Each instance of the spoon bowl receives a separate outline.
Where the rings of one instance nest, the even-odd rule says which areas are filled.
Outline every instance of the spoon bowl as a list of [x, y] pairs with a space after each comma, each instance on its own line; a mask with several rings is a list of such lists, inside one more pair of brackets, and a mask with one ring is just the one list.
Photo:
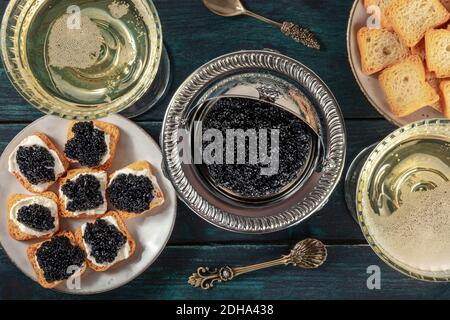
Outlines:
[[216, 14], [222, 16], [227, 17], [231, 17], [240, 15], [245, 14], [246, 10], [243, 5], [239, 0], [203, 0], [204, 5], [211, 11]]

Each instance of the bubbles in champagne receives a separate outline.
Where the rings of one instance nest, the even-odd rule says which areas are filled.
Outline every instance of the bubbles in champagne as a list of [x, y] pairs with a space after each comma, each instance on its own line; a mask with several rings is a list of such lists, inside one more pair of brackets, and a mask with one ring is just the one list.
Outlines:
[[[27, 36], [29, 39], [27, 49], [28, 59], [33, 73], [45, 89], [63, 100], [87, 107], [110, 102], [115, 100], [130, 92], [139, 81], [146, 67], [154, 63], [148, 59], [156, 58], [150, 54], [153, 45], [150, 41], [149, 30], [151, 21], [147, 21], [148, 15], [143, 19], [145, 6], [134, 0], [47, 0], [31, 25]], [[69, 28], [69, 22], [78, 18], [79, 28]], [[78, 8], [76, 13], [68, 13], [68, 8]]]
[[434, 189], [407, 194], [403, 200], [403, 204], [391, 216], [381, 216], [374, 214], [367, 216], [367, 224], [372, 235], [379, 246], [397, 260], [413, 268], [421, 270], [440, 271], [450, 270], [450, 183], [445, 183]]

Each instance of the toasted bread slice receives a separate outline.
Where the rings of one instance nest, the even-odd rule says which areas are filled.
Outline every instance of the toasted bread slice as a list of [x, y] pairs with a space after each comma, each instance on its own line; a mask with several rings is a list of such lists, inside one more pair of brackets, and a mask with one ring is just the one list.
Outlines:
[[[440, 83], [441, 79], [437, 78], [434, 72], [433, 72], [426, 70], [426, 80], [437, 93], [441, 92], [440, 91]], [[442, 102], [442, 97], [439, 98], [441, 99], [437, 102], [429, 106], [440, 112], [442, 112], [442, 106], [443, 100]]]
[[[33, 193], [41, 193], [47, 190], [57, 181], [59, 177], [63, 176], [67, 170], [69, 166], [69, 162], [66, 158], [63, 153], [59, 151], [55, 145], [48, 136], [43, 133], [39, 132], [35, 132], [32, 136], [38, 137], [47, 148], [55, 153], [61, 164], [63, 169], [64, 170], [58, 173], [55, 172], [55, 181], [47, 183], [44, 187], [37, 186], [32, 184], [28, 181], [24, 175], [23, 175], [17, 170], [10, 168], [9, 167], [9, 171], [17, 178], [17, 180], [21, 183], [24, 188]], [[10, 156], [11, 157], [16, 154], [17, 149], [21, 144], [19, 145]]]
[[442, 4], [447, 10], [448, 11], [450, 12], [450, 0], [440, 0], [440, 1]]
[[[36, 255], [38, 250], [43, 243], [51, 240], [46, 240], [32, 245], [28, 248], [27, 253], [28, 258], [36, 274], [38, 283], [45, 288], [53, 288], [61, 284], [64, 280], [49, 282], [45, 279], [44, 272], [40, 267], [37, 261]], [[68, 238], [73, 246], [78, 246], [74, 235], [70, 232], [66, 231], [62, 231], [54, 236], [64, 236]], [[85, 272], [87, 265], [85, 261], [78, 272], [76, 272], [77, 276], [81, 276]]]
[[407, 46], [412, 47], [416, 46], [425, 35], [426, 31], [444, 24], [449, 20], [450, 14], [439, 0], [394, 0], [387, 8], [387, 14], [394, 30], [406, 44]]
[[391, 65], [395, 64], [408, 56], [410, 52], [407, 46], [403, 44], [396, 34], [385, 29], [371, 29], [364, 27], [357, 32], [357, 40], [361, 57], [361, 64], [363, 72], [368, 75], [378, 72]]
[[128, 257], [122, 260], [117, 261], [110, 264], [104, 265], [100, 265], [94, 262], [94, 258], [90, 256], [87, 248], [84, 241], [83, 226], [77, 229], [75, 233], [75, 237], [77, 241], [80, 246], [85, 252], [86, 256], [86, 260], [89, 267], [95, 271], [100, 272], [105, 271], [109, 269], [115, 265], [130, 258], [134, 253], [136, 248], [136, 244], [133, 238], [129, 232], [125, 224], [118, 213], [113, 211], [109, 211], [106, 215], [98, 219], [104, 219], [107, 217], [112, 217], [115, 221], [120, 232], [127, 238], [127, 242], [129, 247]]
[[450, 30], [442, 29], [431, 29], [426, 32], [425, 41], [427, 66], [429, 70], [435, 72], [438, 78], [445, 78], [450, 77]]
[[21, 230], [19, 226], [13, 219], [11, 216], [11, 210], [15, 204], [22, 200], [29, 198], [36, 197], [36, 195], [13, 194], [8, 198], [7, 203], [7, 209], [8, 229], [10, 234], [13, 239], [20, 241], [24, 241], [34, 239], [46, 239], [50, 238], [59, 231], [59, 227], [58, 204], [58, 197], [54, 193], [50, 192], [46, 192], [39, 195], [38, 196], [47, 198], [51, 200], [54, 204], [56, 208], [55, 223], [54, 221], [55, 228], [49, 233], [41, 235], [31, 234]]
[[[141, 161], [130, 164], [126, 167], [119, 170], [110, 175], [109, 180], [110, 180], [109, 185], [110, 186], [114, 179], [116, 174], [120, 172], [125, 169], [130, 169], [136, 171], [143, 171], [148, 170], [149, 178], [151, 180], [153, 187], [153, 195], [154, 197], [149, 204], [149, 209], [147, 212], [153, 209], [162, 205], [165, 201], [163, 193], [158, 183], [155, 175], [156, 173], [154, 169], [150, 163], [146, 161]], [[121, 210], [115, 209], [123, 219], [127, 219], [139, 217], [143, 215], [146, 211], [140, 213], [130, 212]]]
[[443, 98], [442, 111], [443, 115], [447, 118], [450, 118], [450, 80], [445, 80], [440, 83], [440, 85], [441, 93]]
[[396, 116], [403, 117], [408, 115], [426, 106], [430, 106], [439, 101], [439, 95], [426, 80], [425, 72], [425, 68], [422, 61], [419, 56], [410, 56], [404, 60], [384, 70], [379, 77], [380, 84], [385, 94], [393, 112]]
[[364, 5], [367, 10], [370, 6], [377, 6], [380, 8], [381, 18], [381, 24], [383, 28], [390, 30], [392, 29], [389, 19], [387, 15], [386, 9], [391, 2], [393, 2], [393, 0], [364, 0]]
[[[96, 120], [91, 121], [95, 127], [103, 131], [107, 135], [109, 136], [108, 152], [108, 156], [105, 162], [99, 165], [91, 168], [94, 169], [103, 170], [107, 170], [111, 167], [113, 160], [115, 156], [117, 145], [119, 142], [120, 136], [120, 132], [119, 128], [112, 124]], [[73, 139], [74, 135], [72, 129], [75, 124], [79, 122], [73, 120], [68, 127], [68, 131], [67, 140]], [[70, 162], [75, 163], [79, 163], [78, 160], [68, 158]]]
[[[59, 212], [61, 217], [68, 218], [82, 219], [87, 218], [95, 218], [103, 216], [107, 210], [106, 194], [107, 180], [107, 173], [101, 170], [85, 168], [79, 169], [73, 169], [68, 171], [66, 176], [60, 179], [59, 184]], [[102, 175], [102, 182], [100, 180], [102, 196], [103, 194], [104, 203], [101, 208], [94, 209], [99, 212], [73, 212], [69, 211], [66, 207], [67, 205], [65, 197], [62, 191], [62, 187], [70, 180], [74, 180], [74, 179], [83, 174], [87, 174]]]

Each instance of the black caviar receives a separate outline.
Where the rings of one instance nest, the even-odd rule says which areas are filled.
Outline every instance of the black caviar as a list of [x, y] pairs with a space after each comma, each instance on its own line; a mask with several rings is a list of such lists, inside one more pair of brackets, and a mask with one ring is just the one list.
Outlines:
[[39, 267], [43, 270], [45, 278], [47, 282], [52, 282], [66, 279], [68, 278], [77, 271], [76, 269], [82, 266], [85, 258], [82, 250], [80, 247], [72, 245], [69, 239], [64, 236], [57, 236], [43, 243], [36, 252], [36, 256]]
[[[241, 196], [250, 198], [265, 197], [275, 194], [297, 178], [301, 170], [305, 165], [312, 147], [312, 136], [308, 126], [293, 114], [270, 104], [251, 99], [231, 97], [220, 99], [208, 112], [203, 122], [203, 132], [209, 129], [217, 129], [221, 131], [224, 139], [223, 156], [224, 162], [220, 164], [206, 164], [208, 174], [217, 185]], [[267, 153], [271, 155], [271, 130], [279, 130], [279, 167], [275, 174], [269, 175], [261, 175], [261, 169], [269, 166], [260, 162], [256, 163], [249, 163], [249, 138], [246, 139], [245, 148], [246, 152], [245, 163], [241, 164], [236, 163], [238, 149], [235, 142], [234, 155], [235, 162], [231, 164], [226, 164], [226, 137], [228, 129], [242, 129], [244, 132], [253, 128], [256, 132], [258, 146], [260, 145], [259, 134], [261, 129], [267, 129]], [[203, 140], [203, 150], [211, 143]], [[262, 156], [257, 150], [257, 156], [260, 161]]]
[[126, 236], [114, 225], [109, 223], [103, 219], [98, 219], [93, 223], [87, 223], [83, 237], [84, 241], [91, 246], [91, 250], [90, 255], [95, 258], [96, 263], [100, 264], [105, 263], [112, 263], [117, 256], [118, 252], [126, 242], [127, 240]]
[[80, 211], [90, 210], [95, 209], [99, 207], [104, 203], [104, 199], [101, 190], [101, 186], [100, 182], [94, 175], [88, 174], [82, 174], [73, 180], [69, 180], [63, 185], [61, 189], [63, 193], [69, 200], [66, 205], [66, 209], [71, 212]]
[[50, 209], [42, 205], [36, 204], [26, 206], [22, 207], [18, 210], [17, 217], [17, 221], [32, 229], [43, 232], [51, 230], [55, 228], [55, 218], [51, 214]]
[[107, 153], [107, 146], [104, 132], [94, 127], [93, 122], [78, 122], [71, 128], [74, 135], [72, 139], [68, 140], [65, 146], [65, 153], [68, 158], [78, 161], [82, 166], [93, 167], [100, 165], [103, 158]]
[[17, 151], [16, 156], [16, 160], [20, 171], [25, 177], [32, 185], [37, 185], [37, 184], [55, 181], [55, 171], [54, 173], [55, 160], [48, 149], [42, 146], [36, 145], [30, 146], [20, 146]]
[[147, 176], [128, 174], [120, 174], [114, 178], [110, 186], [108, 187], [107, 192], [112, 205], [117, 209], [123, 211], [137, 213], [141, 213], [149, 209], [149, 205], [154, 197], [153, 192], [153, 185], [151, 181]]

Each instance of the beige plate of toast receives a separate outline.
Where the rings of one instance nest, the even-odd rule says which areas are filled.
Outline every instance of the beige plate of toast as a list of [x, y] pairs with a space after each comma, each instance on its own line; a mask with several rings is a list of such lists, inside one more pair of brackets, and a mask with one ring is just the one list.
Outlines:
[[[428, 107], [421, 108], [412, 113], [402, 117], [394, 113], [385, 95], [378, 79], [380, 72], [369, 75], [363, 72], [359, 47], [358, 46], [358, 31], [367, 25], [367, 21], [370, 16], [367, 12], [363, 0], [356, 0], [351, 10], [348, 26], [347, 35], [347, 45], [349, 60], [355, 78], [362, 91], [371, 104], [388, 120], [399, 126], [403, 126], [415, 121], [428, 118], [442, 118], [443, 114], [432, 107]], [[389, 28], [389, 26], [383, 25], [383, 28]], [[383, 20], [383, 11], [381, 16]]]
[[[130, 258], [104, 272], [96, 272], [89, 269], [81, 276], [79, 286], [72, 283], [68, 286], [65, 281], [54, 289], [68, 293], [81, 294], [91, 294], [103, 292], [117, 288], [129, 282], [146, 270], [157, 258], [164, 248], [171, 234], [174, 225], [176, 214], [176, 194], [170, 182], [165, 178], [160, 170], [162, 156], [158, 145], [144, 130], [124, 117], [117, 115], [113, 115], [101, 120], [116, 125], [120, 130], [121, 134], [112, 167], [107, 171], [110, 173], [138, 160], [146, 160], [153, 165], [161, 189], [165, 197], [165, 203], [153, 212], [137, 219], [130, 219], [125, 222], [136, 243], [136, 250]], [[8, 170], [8, 157], [17, 145], [26, 137], [37, 132], [45, 132], [52, 140], [58, 149], [62, 150], [66, 141], [66, 134], [70, 121], [53, 116], [44, 116], [23, 129], [11, 142], [4, 151], [0, 159], [0, 206], [2, 212], [0, 216], [0, 241], [3, 248], [15, 265], [29, 277], [36, 281], [36, 275], [27, 257], [27, 247], [41, 240], [21, 241], [16, 241], [9, 234], [6, 210], [8, 196], [14, 193], [29, 194], [25, 189]], [[60, 230], [74, 231], [84, 223], [93, 219], [61, 219]], [[50, 190], [57, 193], [57, 186], [53, 185]]]

